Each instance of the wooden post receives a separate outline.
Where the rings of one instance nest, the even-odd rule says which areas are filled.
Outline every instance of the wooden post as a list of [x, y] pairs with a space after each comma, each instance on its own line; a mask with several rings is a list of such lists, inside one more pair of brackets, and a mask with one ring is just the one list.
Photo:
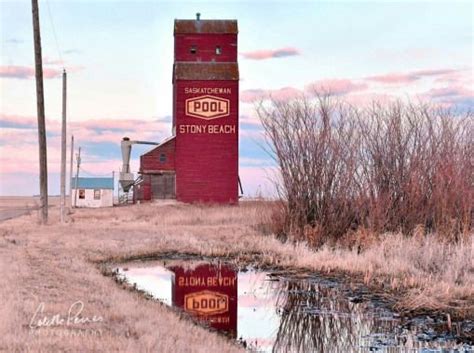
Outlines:
[[[112, 171], [112, 178], [115, 186], [115, 171]], [[114, 199], [114, 195], [112, 190], [112, 195], [113, 205], [115, 205], [115, 203], [113, 199]]]
[[47, 151], [46, 134], [45, 119], [44, 104], [43, 81], [42, 55], [41, 48], [41, 42], [39, 18], [38, 0], [32, 0], [32, 13], [33, 21], [34, 41], [35, 63], [36, 92], [37, 106], [38, 133], [39, 149], [39, 165], [40, 173], [39, 177], [40, 187], [40, 192], [41, 222], [46, 225], [48, 218], [48, 210], [47, 159]]
[[79, 147], [77, 157], [77, 167], [75, 181], [75, 190], [74, 203], [74, 207], [76, 207], [77, 203], [77, 194], [78, 182], [79, 172], [81, 160], [80, 153], [81, 155], [81, 147]]
[[71, 201], [72, 195], [72, 186], [73, 168], [74, 150], [74, 137], [72, 134], [71, 138], [70, 155], [70, 163], [69, 182], [69, 193], [70, 205], [72, 208], [72, 199]]
[[66, 175], [66, 83], [67, 77], [65, 69], [62, 76], [63, 81], [62, 102], [62, 125], [61, 148], [61, 170], [60, 191], [61, 195], [60, 200], [60, 215], [61, 223], [65, 223], [65, 217], [66, 197], [65, 193]]

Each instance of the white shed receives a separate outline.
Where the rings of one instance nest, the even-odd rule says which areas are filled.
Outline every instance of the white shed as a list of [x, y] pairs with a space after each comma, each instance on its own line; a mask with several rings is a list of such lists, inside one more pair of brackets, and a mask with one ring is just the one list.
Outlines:
[[71, 181], [72, 192], [71, 193], [71, 205], [78, 207], [113, 207], [113, 199], [114, 181], [113, 177], [108, 178], [100, 177], [102, 178], [90, 177], [79, 177], [76, 184], [76, 178], [73, 177]]

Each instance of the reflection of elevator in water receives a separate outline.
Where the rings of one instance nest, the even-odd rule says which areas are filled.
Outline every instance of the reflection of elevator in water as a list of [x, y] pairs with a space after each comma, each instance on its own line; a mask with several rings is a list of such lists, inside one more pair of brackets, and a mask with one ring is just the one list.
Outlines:
[[237, 337], [237, 271], [231, 266], [222, 264], [212, 265], [207, 263], [198, 265], [194, 267], [187, 268], [179, 266], [167, 267], [175, 274], [172, 286], [172, 305], [181, 308], [199, 320], [204, 322], [213, 328], [224, 333], [233, 338]]

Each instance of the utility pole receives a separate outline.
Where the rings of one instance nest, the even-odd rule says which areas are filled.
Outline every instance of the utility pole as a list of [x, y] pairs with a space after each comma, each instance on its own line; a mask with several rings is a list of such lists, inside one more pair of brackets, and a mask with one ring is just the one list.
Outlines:
[[75, 181], [75, 190], [74, 203], [74, 207], [76, 207], [77, 201], [77, 194], [78, 182], [79, 172], [81, 160], [80, 153], [81, 155], [81, 147], [79, 147], [77, 157], [76, 155], [77, 163], [77, 167]]
[[71, 202], [72, 194], [72, 186], [73, 168], [74, 149], [74, 137], [72, 134], [71, 138], [70, 155], [70, 163], [69, 182], [69, 198], [71, 203], [70, 204], [72, 207], [72, 200]]
[[46, 137], [45, 118], [44, 103], [43, 80], [42, 55], [41, 48], [41, 42], [39, 18], [38, 0], [32, 0], [32, 13], [33, 21], [34, 41], [35, 63], [36, 92], [37, 104], [38, 136], [39, 146], [40, 194], [41, 220], [42, 224], [46, 224], [48, 219], [48, 206], [47, 163], [47, 150]]
[[65, 69], [62, 76], [62, 90], [62, 126], [61, 149], [61, 170], [60, 191], [61, 195], [60, 200], [60, 215], [61, 223], [65, 223], [65, 217], [66, 197], [65, 193], [66, 183], [66, 96], [66, 83], [67, 77]]

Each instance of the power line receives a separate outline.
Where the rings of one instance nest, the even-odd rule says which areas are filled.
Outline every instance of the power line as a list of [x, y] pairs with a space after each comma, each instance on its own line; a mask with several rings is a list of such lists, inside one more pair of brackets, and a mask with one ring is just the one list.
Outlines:
[[52, 20], [52, 15], [49, 2], [50, 1], [46, 0], [47, 7], [50, 21], [52, 29], [57, 51], [58, 51], [58, 55], [62, 65], [63, 69], [65, 69], [65, 67], [64, 60], [63, 60], [57, 37], [53, 19]]

